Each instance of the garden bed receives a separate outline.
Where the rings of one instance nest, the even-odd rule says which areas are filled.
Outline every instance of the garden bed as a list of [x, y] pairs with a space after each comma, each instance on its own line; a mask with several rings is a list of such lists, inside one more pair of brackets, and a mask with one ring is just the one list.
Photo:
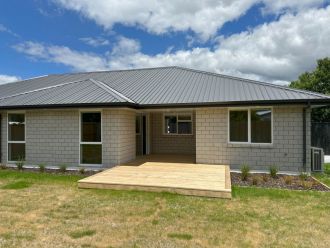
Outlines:
[[2, 167], [1, 170], [10, 170], [24, 172], [46, 173], [48, 174], [67, 175], [75, 175], [90, 176], [100, 172], [101, 171], [89, 170], [85, 170], [67, 169], [64, 171], [59, 170], [61, 169], [55, 168], [45, 168], [44, 171], [40, 171], [40, 169], [36, 168], [26, 168], [26, 167], [21, 170], [18, 169], [14, 167]]
[[246, 180], [242, 180], [241, 173], [231, 173], [231, 181], [232, 185], [245, 186], [252, 186], [268, 188], [276, 188], [296, 190], [307, 190], [326, 191], [330, 191], [328, 187], [324, 185], [310, 176], [306, 176], [302, 177], [303, 176], [283, 175], [278, 175], [274, 178], [269, 175], [271, 174], [262, 173], [250, 174]]

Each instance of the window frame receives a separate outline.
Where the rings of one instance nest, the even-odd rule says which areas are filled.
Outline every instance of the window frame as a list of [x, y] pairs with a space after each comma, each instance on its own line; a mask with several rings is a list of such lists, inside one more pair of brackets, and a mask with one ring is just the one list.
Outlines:
[[[193, 114], [192, 112], [171, 112], [169, 113], [163, 113], [162, 121], [162, 125], [163, 135], [168, 136], [189, 136], [194, 135], [194, 131]], [[168, 116], [174, 116], [177, 118], [176, 127], [177, 132], [175, 133], [166, 133], [165, 128], [165, 117]], [[191, 133], [187, 134], [183, 134], [178, 132], [178, 123], [180, 122], [190, 122], [191, 124]], [[178, 115], [188, 115], [190, 116], [190, 120], [182, 120], [180, 121], [178, 117], [180, 116]]]
[[[7, 121], [6, 125], [7, 137], [7, 163], [15, 163], [19, 161], [17, 161], [9, 160], [9, 144], [25, 144], [25, 156], [24, 160], [26, 160], [26, 112], [24, 111], [10, 111], [8, 112], [7, 113]], [[24, 116], [24, 141], [10, 141], [9, 138], [9, 115], [11, 115], [12, 114], [23, 114]]]
[[[87, 167], [89, 166], [93, 167], [98, 167], [103, 165], [103, 111], [99, 109], [89, 109], [87, 110], [79, 110], [79, 166], [83, 166]], [[82, 141], [82, 114], [84, 114], [85, 113], [100, 113], [101, 121], [101, 140], [98, 142], [86, 142]], [[99, 164], [88, 164], [82, 163], [82, 159], [81, 152], [82, 152], [81, 145], [101, 145], [101, 163]]]
[[[228, 126], [227, 130], [228, 134], [228, 141], [227, 139], [228, 144], [233, 144], [252, 145], [256, 145], [261, 146], [265, 145], [266, 146], [273, 145], [273, 119], [273, 107], [271, 106], [254, 106], [252, 107], [234, 107], [228, 108], [228, 112], [227, 116], [228, 120], [227, 126]], [[259, 109], [270, 109], [271, 113], [271, 143], [259, 143], [251, 142], [251, 110], [257, 110]], [[248, 113], [248, 141], [246, 142], [241, 142], [230, 141], [230, 112], [232, 111], [247, 111]]]

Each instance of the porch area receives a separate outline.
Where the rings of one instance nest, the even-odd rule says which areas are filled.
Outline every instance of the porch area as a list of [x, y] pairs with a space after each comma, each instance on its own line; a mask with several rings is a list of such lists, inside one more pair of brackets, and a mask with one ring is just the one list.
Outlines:
[[176, 155], [154, 154], [138, 157], [133, 161], [119, 165], [94, 175], [78, 181], [78, 188], [85, 188], [111, 189], [120, 190], [136, 190], [158, 192], [169, 192], [187, 195], [212, 197], [227, 198], [231, 198], [231, 191], [230, 168], [226, 165], [195, 164], [195, 157], [190, 155]]

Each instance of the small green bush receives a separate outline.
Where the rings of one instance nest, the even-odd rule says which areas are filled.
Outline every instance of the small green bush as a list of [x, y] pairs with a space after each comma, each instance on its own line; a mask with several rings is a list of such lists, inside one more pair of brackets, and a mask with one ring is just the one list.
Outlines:
[[299, 176], [302, 181], [306, 181], [308, 177], [308, 174], [305, 172], [301, 172]]
[[275, 166], [270, 166], [269, 170], [271, 178], [272, 177], [273, 178], [277, 178], [278, 168]]
[[245, 165], [244, 164], [241, 168], [241, 179], [244, 181], [246, 181], [250, 174], [250, 170], [249, 166]]
[[25, 163], [24, 159], [21, 159], [20, 157], [20, 159], [16, 161], [16, 165], [18, 170], [23, 170], [24, 168], [24, 161]]
[[44, 172], [45, 170], [46, 165], [44, 164], [40, 164], [38, 165], [39, 169], [40, 172]]
[[4, 164], [0, 164], [0, 169], [3, 170], [7, 169], [7, 166]]
[[80, 174], [85, 174], [85, 168], [80, 168], [79, 171]]
[[255, 186], [259, 184], [259, 178], [256, 176], [255, 175], [252, 179], [252, 185], [256, 185]]
[[264, 182], [268, 182], [268, 178], [269, 179], [267, 174], [263, 174], [262, 177], [262, 178]]
[[285, 184], [287, 185], [291, 185], [293, 180], [293, 177], [291, 176], [285, 176], [284, 179]]
[[59, 165], [59, 170], [61, 173], [65, 173], [67, 170], [67, 165], [66, 164], [63, 164]]
[[313, 186], [313, 182], [306, 181], [302, 181], [301, 184], [304, 189], [311, 189]]

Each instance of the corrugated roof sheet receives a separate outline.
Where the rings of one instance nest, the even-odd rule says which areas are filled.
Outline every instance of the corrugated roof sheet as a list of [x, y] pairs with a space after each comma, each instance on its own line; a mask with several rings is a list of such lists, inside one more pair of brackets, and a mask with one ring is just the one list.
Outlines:
[[145, 106], [158, 105], [193, 104], [222, 103], [253, 102], [305, 101], [319, 101], [330, 102], [330, 97], [324, 95], [256, 81], [178, 67], [162, 67], [156, 68], [98, 72], [53, 75], [0, 85], [0, 107], [13, 106], [25, 106], [46, 105], [102, 103], [109, 104], [123, 104], [127, 103]]

